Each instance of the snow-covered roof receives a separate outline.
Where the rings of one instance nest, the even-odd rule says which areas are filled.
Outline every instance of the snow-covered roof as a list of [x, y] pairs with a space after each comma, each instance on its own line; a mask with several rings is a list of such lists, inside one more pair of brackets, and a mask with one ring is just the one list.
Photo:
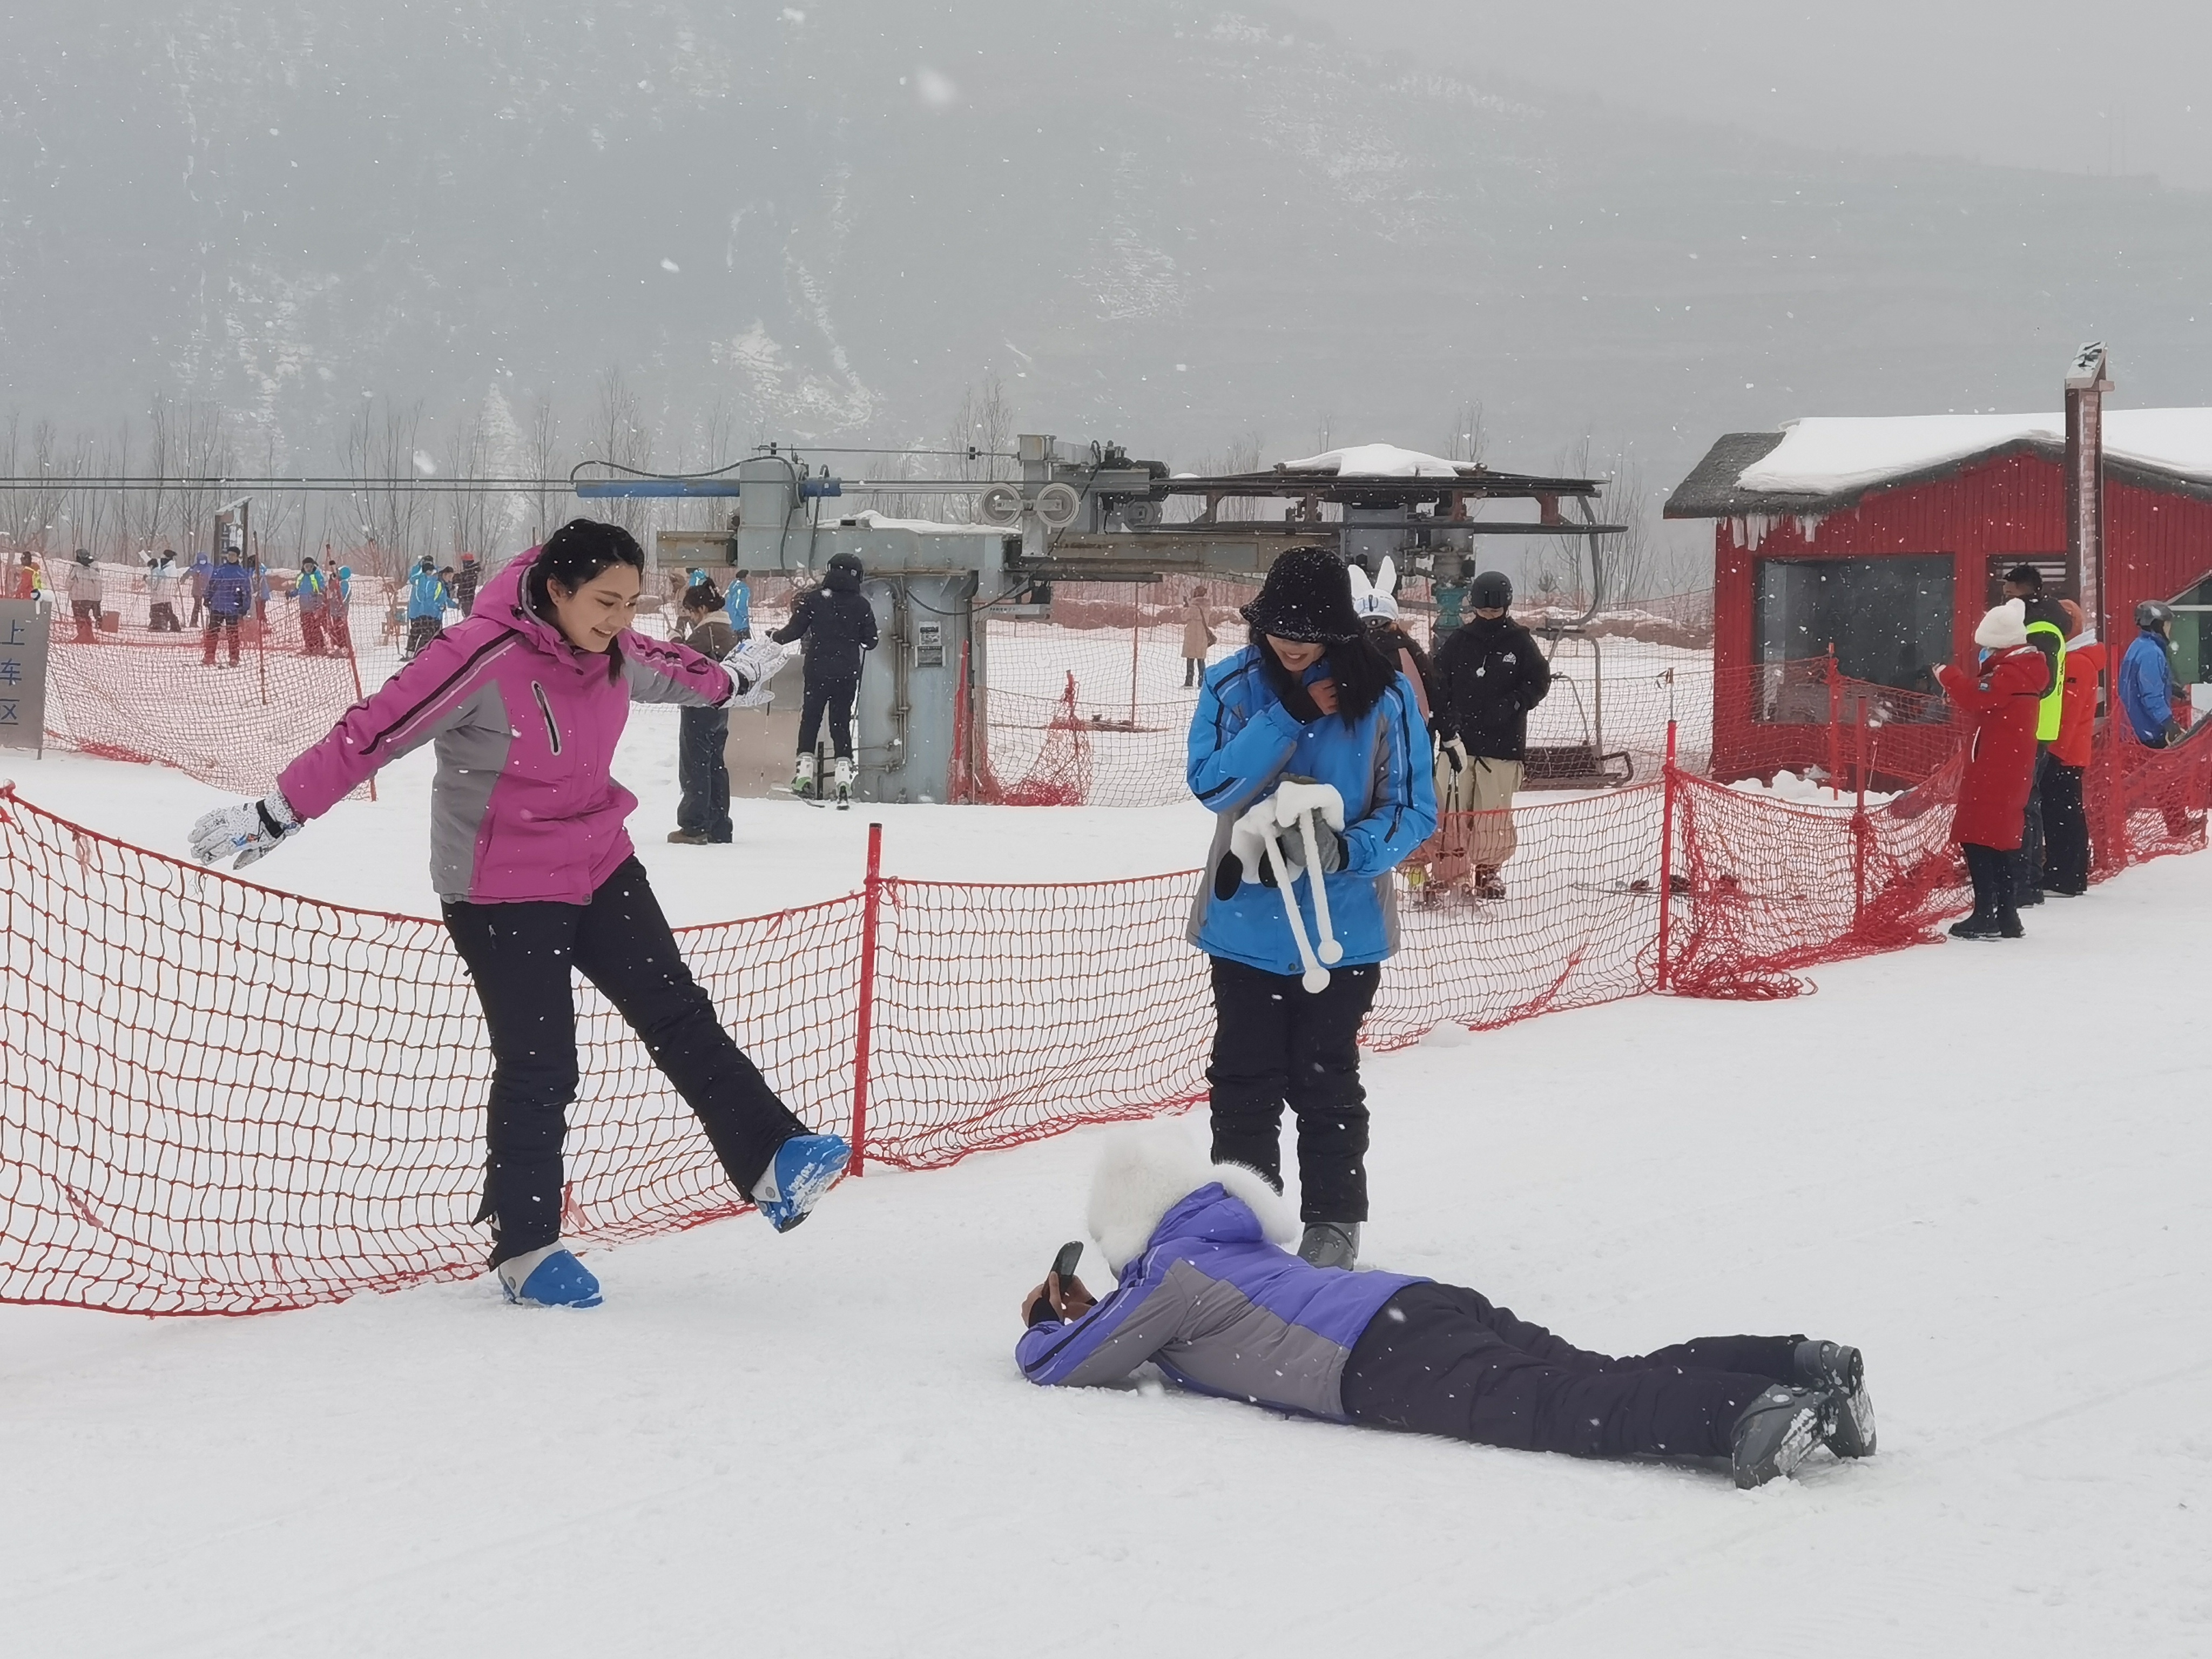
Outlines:
[[[1977, 414], [1887, 417], [1810, 417], [1786, 423], [1780, 432], [1723, 434], [1668, 499], [1664, 515], [1671, 519], [1820, 513], [1850, 509], [1867, 491], [1936, 477], [1984, 456], [2026, 448], [2059, 459], [2064, 453], [2064, 419], [2058, 414]], [[2107, 410], [2103, 413], [2106, 462], [2122, 477], [2156, 488], [2163, 482], [2187, 495], [2212, 496], [2212, 409]]]
[[1461, 470], [1459, 464], [1432, 455], [1386, 444], [1372, 444], [1336, 448], [1315, 456], [1282, 463], [1286, 471], [1329, 472], [1340, 477], [1411, 477], [1457, 476]]
[[[1922, 473], [2018, 443], [2063, 446], [2066, 428], [2063, 414], [1975, 415], [1884, 417], [1814, 417], [1788, 422], [1779, 445], [1740, 472], [1737, 483], [1746, 490], [1830, 495], [1860, 490], [1891, 479]], [[2107, 410], [2103, 416], [2106, 457], [2212, 483], [2212, 409]]]

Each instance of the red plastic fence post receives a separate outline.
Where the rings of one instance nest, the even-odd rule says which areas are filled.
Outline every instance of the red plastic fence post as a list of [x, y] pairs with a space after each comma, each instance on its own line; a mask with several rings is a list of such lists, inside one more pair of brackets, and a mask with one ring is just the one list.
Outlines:
[[1870, 830], [1866, 809], [1867, 777], [1869, 768], [1869, 735], [1866, 703], [1861, 702], [1857, 728], [1857, 751], [1855, 766], [1856, 775], [1855, 810], [1852, 817], [1854, 899], [1852, 927], [1855, 932], [1861, 923], [1865, 896], [1868, 842]]
[[1662, 775], [1662, 831], [1660, 868], [1657, 947], [1656, 991], [1665, 994], [1669, 985], [1669, 953], [1673, 872], [1673, 835], [1678, 776], [1676, 763], [1677, 746], [1677, 722], [1668, 721], [1666, 755]]
[[866, 874], [864, 886], [862, 932], [855, 1044], [854, 1086], [849, 1171], [856, 1176], [864, 1171], [880, 902], [882, 823], [872, 823], [869, 827]]
[[[357, 656], [353, 647], [349, 609], [344, 614], [343, 642], [344, 653], [356, 689], [357, 702], [365, 701], [365, 695], [359, 671]], [[373, 803], [378, 799], [374, 774], [372, 770], [368, 781], [369, 797]], [[341, 597], [338, 602], [342, 606], [347, 602]]]
[[968, 763], [971, 715], [969, 682], [970, 669], [970, 644], [964, 641], [961, 647], [956, 694], [955, 722], [951, 782], [947, 795], [951, 804], [963, 804], [972, 799], [973, 793]]

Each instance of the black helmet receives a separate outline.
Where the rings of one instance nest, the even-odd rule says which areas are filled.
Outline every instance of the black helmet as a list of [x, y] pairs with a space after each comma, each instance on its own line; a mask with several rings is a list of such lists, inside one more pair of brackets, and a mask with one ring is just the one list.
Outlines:
[[864, 574], [864, 568], [858, 556], [849, 552], [840, 552], [829, 560], [825, 570], [824, 585], [833, 591], [858, 592]]
[[93, 554], [88, 550], [80, 548], [75, 550], [75, 560], [78, 564], [88, 566], [94, 562]]
[[2145, 629], [2155, 629], [2171, 622], [2174, 614], [2169, 605], [2155, 600], [2139, 601], [2135, 609], [2135, 619], [2138, 627]]
[[1510, 606], [1513, 595], [1513, 588], [1509, 578], [1501, 572], [1488, 571], [1479, 574], [1469, 586], [1469, 603], [1474, 609], [1504, 609]]

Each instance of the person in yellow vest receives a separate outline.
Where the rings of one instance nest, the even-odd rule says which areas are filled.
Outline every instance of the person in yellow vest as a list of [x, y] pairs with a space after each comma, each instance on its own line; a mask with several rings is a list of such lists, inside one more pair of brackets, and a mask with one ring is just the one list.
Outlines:
[[2028, 642], [2045, 657], [2050, 674], [2039, 705], [2036, 763], [2026, 810], [2024, 836], [2016, 866], [2016, 907], [2037, 906], [2044, 902], [2044, 787], [2053, 765], [2049, 750], [2059, 735], [2063, 715], [2065, 642], [2074, 630], [2058, 601], [2045, 594], [2042, 575], [2033, 565], [2022, 563], [2007, 571], [2003, 582], [2004, 597], [2023, 601]]

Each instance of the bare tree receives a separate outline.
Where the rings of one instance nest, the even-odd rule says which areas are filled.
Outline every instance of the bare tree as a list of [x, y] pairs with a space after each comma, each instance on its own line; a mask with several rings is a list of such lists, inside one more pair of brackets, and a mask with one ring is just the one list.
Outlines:
[[[489, 439], [482, 408], [468, 411], [456, 421], [444, 444], [443, 472], [448, 482], [474, 482], [487, 477]], [[485, 553], [488, 546], [488, 493], [479, 488], [446, 494], [442, 499], [448, 526], [450, 550], [456, 556], [465, 552]]]
[[[653, 434], [647, 427], [637, 397], [629, 387], [619, 365], [608, 365], [599, 375], [596, 410], [588, 458], [637, 471], [649, 471], [653, 466]], [[637, 535], [647, 529], [653, 516], [649, 501], [634, 498], [612, 498], [600, 506], [607, 520]]]
[[366, 540], [362, 556], [364, 565], [379, 574], [395, 580], [414, 561], [429, 527], [430, 513], [416, 484], [422, 411], [421, 401], [404, 406], [367, 398], [356, 410], [341, 443], [341, 471], [358, 482], [353, 499], [360, 513], [359, 526]]
[[[534, 396], [523, 436], [524, 460], [531, 477], [541, 481], [559, 477], [567, 472], [566, 455], [560, 441], [558, 414], [549, 394], [542, 391]], [[531, 507], [533, 515], [531, 536], [532, 543], [542, 543], [556, 526], [556, 515], [566, 507], [565, 495], [541, 484], [531, 493]]]
[[1443, 458], [1460, 465], [1481, 465], [1485, 461], [1487, 446], [1484, 405], [1479, 399], [1460, 404], [1452, 418], [1446, 445], [1441, 452]]
[[[1018, 463], [1008, 458], [1015, 439], [1016, 417], [1002, 380], [994, 371], [987, 371], [980, 381], [966, 386], [951, 418], [942, 447], [951, 453], [944, 458], [944, 476], [980, 483], [1016, 477]], [[944, 500], [943, 514], [951, 521], [963, 522], [972, 518], [973, 502], [957, 495]]]

